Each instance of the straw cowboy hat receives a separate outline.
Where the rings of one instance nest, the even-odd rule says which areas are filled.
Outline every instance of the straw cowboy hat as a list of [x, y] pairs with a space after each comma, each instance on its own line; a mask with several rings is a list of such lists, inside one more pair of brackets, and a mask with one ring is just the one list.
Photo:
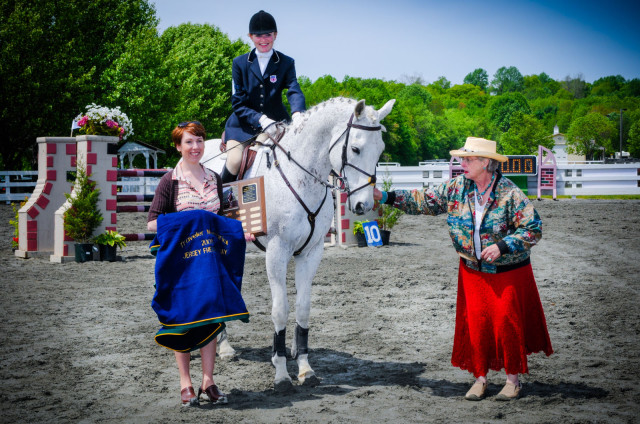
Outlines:
[[496, 160], [500, 162], [504, 162], [508, 160], [506, 156], [496, 153], [496, 142], [494, 141], [476, 137], [467, 137], [464, 147], [462, 149], [450, 151], [451, 156], [460, 157], [470, 157], [468, 156], [484, 157]]

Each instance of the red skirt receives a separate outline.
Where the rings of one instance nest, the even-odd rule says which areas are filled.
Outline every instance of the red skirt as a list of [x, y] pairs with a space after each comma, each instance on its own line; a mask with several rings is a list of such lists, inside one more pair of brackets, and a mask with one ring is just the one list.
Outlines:
[[500, 371], [504, 368], [507, 374], [515, 374], [528, 373], [527, 355], [542, 351], [548, 356], [553, 353], [545, 318], [532, 269], [530, 264], [504, 273], [493, 274], [478, 272], [466, 266], [461, 260], [459, 271], [455, 334], [451, 363], [455, 366], [470, 371], [476, 377], [487, 375], [488, 370]]

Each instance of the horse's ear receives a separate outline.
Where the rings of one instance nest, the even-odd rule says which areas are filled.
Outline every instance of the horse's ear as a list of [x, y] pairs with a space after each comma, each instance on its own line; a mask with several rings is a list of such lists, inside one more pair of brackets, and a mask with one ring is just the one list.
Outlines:
[[378, 115], [378, 120], [381, 121], [389, 114], [395, 102], [395, 99], [391, 99], [379, 110]]
[[365, 108], [365, 101], [364, 99], [359, 101], [358, 102], [355, 107], [354, 113], [356, 118], [360, 118], [361, 115]]

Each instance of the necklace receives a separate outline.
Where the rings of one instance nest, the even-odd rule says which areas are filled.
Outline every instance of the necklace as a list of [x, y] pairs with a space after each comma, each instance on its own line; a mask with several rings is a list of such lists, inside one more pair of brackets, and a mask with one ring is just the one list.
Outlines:
[[482, 198], [484, 195], [492, 185], [494, 181], [495, 177], [495, 172], [492, 176], [490, 181], [485, 190], [480, 193], [478, 193], [478, 187], [476, 183], [475, 187], [475, 190], [479, 198]]

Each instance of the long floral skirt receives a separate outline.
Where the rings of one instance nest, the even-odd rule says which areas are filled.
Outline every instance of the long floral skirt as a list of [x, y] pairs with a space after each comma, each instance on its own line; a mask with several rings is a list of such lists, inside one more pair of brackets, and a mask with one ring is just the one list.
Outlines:
[[527, 355], [542, 351], [548, 356], [553, 353], [544, 314], [536, 284], [530, 264], [504, 273], [493, 274], [478, 272], [466, 266], [461, 260], [459, 271], [455, 332], [452, 359], [453, 366], [470, 371], [476, 377], [487, 375], [489, 369], [497, 371], [504, 369], [507, 374], [528, 373]]

